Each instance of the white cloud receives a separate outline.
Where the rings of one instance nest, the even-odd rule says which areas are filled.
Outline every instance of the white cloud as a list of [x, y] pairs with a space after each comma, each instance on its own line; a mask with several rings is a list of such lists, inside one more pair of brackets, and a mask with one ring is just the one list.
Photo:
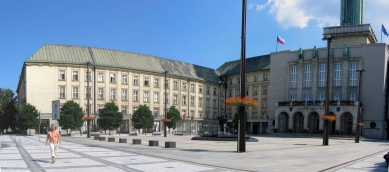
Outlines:
[[248, 7], [249, 11], [251, 9], [253, 9], [253, 4], [249, 4]]

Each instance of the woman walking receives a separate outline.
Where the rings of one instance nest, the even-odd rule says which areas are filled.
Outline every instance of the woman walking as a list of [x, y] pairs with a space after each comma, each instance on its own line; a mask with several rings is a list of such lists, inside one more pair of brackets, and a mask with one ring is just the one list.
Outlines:
[[52, 131], [48, 132], [46, 140], [46, 147], [49, 140], [50, 142], [51, 153], [52, 159], [52, 163], [54, 163], [56, 162], [55, 157], [57, 153], [58, 148], [58, 144], [61, 143], [61, 137], [54, 124], [51, 125], [51, 130]]

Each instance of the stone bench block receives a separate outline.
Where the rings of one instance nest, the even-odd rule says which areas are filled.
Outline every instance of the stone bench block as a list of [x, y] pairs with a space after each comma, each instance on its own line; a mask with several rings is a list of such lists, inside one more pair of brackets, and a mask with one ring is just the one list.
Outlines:
[[165, 148], [176, 148], [176, 142], [168, 141], [166, 142], [165, 143]]
[[149, 140], [149, 146], [159, 146], [159, 144], [158, 140]]
[[108, 142], [115, 142], [115, 138], [113, 137], [109, 137], [108, 140]]
[[135, 132], [131, 132], [130, 131], [129, 136], [136, 136], [139, 135]]
[[133, 144], [141, 144], [141, 139], [133, 139]]
[[161, 136], [163, 134], [160, 132], [153, 132], [152, 135], [155, 136]]
[[91, 132], [91, 136], [99, 136], [101, 134], [98, 132]]
[[100, 134], [96, 135], [94, 135], [94, 140], [99, 140]]
[[105, 137], [99, 137], [99, 141], [105, 141]]
[[119, 138], [119, 143], [127, 143], [127, 138]]

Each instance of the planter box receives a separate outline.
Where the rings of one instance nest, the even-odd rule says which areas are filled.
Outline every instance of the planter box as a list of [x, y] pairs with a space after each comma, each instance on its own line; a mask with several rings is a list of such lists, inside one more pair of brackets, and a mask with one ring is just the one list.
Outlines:
[[99, 141], [105, 141], [105, 137], [99, 137]]
[[165, 142], [165, 148], [176, 148], [176, 142], [168, 141], [169, 142]]
[[94, 135], [94, 140], [99, 140], [100, 134], [96, 135]]
[[127, 139], [125, 138], [119, 138], [119, 143], [127, 143]]
[[108, 142], [115, 142], [115, 138], [113, 137], [109, 137], [108, 140]]
[[133, 144], [141, 144], [141, 139], [133, 139]]
[[149, 146], [159, 146], [159, 142], [156, 140], [149, 140]]

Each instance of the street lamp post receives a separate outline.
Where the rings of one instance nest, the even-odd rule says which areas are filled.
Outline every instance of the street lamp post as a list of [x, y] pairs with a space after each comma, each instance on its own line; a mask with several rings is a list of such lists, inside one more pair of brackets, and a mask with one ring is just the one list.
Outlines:
[[355, 139], [355, 143], [359, 143], [360, 131], [361, 115], [361, 111], [360, 113], [361, 109], [361, 78], [362, 72], [366, 71], [363, 69], [359, 69], [355, 71], [359, 72], [359, 76], [358, 93], [359, 98], [358, 96], [359, 103], [358, 101], [357, 119], [356, 132]]
[[[327, 55], [326, 74], [326, 92], [325, 99], [326, 97], [325, 108], [325, 114], [323, 115], [329, 115], [329, 89], [330, 85], [329, 83], [330, 79], [329, 75], [330, 55], [330, 49], [332, 40], [336, 37], [329, 35], [325, 35], [323, 39], [321, 40], [327, 40]], [[323, 145], [328, 145], [329, 135], [329, 124], [328, 120], [324, 120], [324, 124], [323, 141]]]
[[[88, 119], [89, 119], [90, 113], [90, 102], [89, 98], [90, 100], [89, 84], [89, 75], [90, 77], [89, 70], [89, 66], [90, 62], [88, 60], [87, 65], [87, 79], [86, 77], [87, 81], [87, 106], [86, 110], [87, 108], [87, 113]], [[88, 120], [87, 121], [87, 138], [90, 138], [90, 120]]]
[[[167, 95], [166, 97], [167, 93], [167, 75], [168, 71], [165, 71], [165, 80], [164, 84], [165, 88], [165, 96], [164, 94], [165, 98], [165, 104], [164, 102], [165, 106], [164, 112], [165, 120], [167, 117], [167, 105], [166, 107], [167, 103]], [[166, 122], [164, 119], [164, 137], [168, 136], [167, 135], [166, 126]]]
[[[246, 57], [246, 12], [247, 0], [243, 0], [242, 5], [242, 20], [241, 41], [241, 49], [240, 70], [240, 94], [241, 98], [244, 98], [245, 94], [245, 84], [246, 60], [245, 55]], [[246, 124], [245, 107], [243, 106], [239, 106], [239, 122], [238, 139], [237, 152], [246, 152], [246, 137], [245, 139], [246, 131]]]

